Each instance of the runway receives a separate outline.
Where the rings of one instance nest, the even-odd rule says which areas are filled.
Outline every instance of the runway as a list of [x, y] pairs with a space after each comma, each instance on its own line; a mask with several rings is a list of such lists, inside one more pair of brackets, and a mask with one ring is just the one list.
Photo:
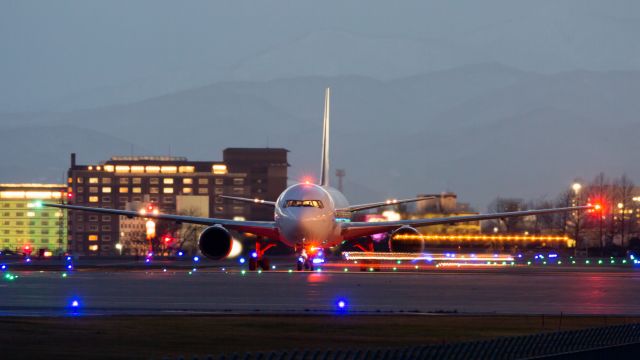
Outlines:
[[328, 271], [311, 273], [279, 271], [258, 273], [216, 269], [199, 270], [189, 275], [188, 270], [110, 271], [89, 271], [71, 272], [65, 277], [54, 271], [31, 271], [13, 272], [19, 276], [14, 281], [0, 280], [0, 315], [36, 316], [70, 314], [69, 304], [73, 299], [79, 299], [79, 314], [164, 314], [187, 313], [318, 313], [335, 312], [337, 300], [343, 299], [347, 303], [346, 311], [350, 313], [400, 313], [423, 314], [429, 313], [494, 314], [585, 314], [640, 315], [640, 303], [636, 297], [640, 290], [640, 273], [634, 269], [565, 270], [541, 268], [529, 269], [505, 268], [499, 271], [487, 270], [405, 272], [354, 272]]

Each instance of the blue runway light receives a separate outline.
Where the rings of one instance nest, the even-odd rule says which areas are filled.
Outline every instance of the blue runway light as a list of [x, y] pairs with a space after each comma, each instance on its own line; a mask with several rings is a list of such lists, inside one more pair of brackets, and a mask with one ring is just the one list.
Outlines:
[[337, 312], [346, 312], [347, 310], [348, 303], [346, 299], [338, 299], [335, 304]]
[[239, 260], [240, 264], [244, 264], [246, 260], [244, 259], [246, 258], [241, 257]]
[[251, 257], [253, 258], [257, 258], [257, 251], [256, 253], [255, 251], [251, 253]]
[[146, 263], [150, 263], [151, 259], [149, 258], [148, 257], [145, 261]]
[[73, 268], [73, 267], [70, 263], [68, 266], [67, 264], [67, 269], [70, 270], [74, 269]]
[[67, 256], [66, 259], [66, 261], [71, 261], [72, 260], [71, 256]]
[[25, 262], [30, 263], [31, 261], [31, 259], [30, 258], [26, 258], [25, 261]]
[[178, 251], [177, 255], [179, 256], [183, 256], [184, 255], [183, 251]]
[[0, 265], [0, 269], [3, 271], [7, 269], [7, 266], [5, 264], [1, 264], [3, 265]]
[[78, 300], [73, 300], [71, 304], [71, 305], [73, 308], [77, 308], [79, 307], [79, 303]]
[[194, 256], [193, 259], [194, 262], [198, 262], [200, 259], [198, 256]]

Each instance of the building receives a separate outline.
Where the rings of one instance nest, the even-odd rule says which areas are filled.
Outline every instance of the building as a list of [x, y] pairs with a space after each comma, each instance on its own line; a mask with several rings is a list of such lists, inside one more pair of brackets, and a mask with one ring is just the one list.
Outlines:
[[[248, 174], [246, 178], [250, 191], [249, 197], [272, 201], [275, 201], [280, 194], [287, 186], [287, 170], [289, 165], [287, 161], [287, 156], [288, 150], [280, 148], [228, 148], [223, 151], [223, 162], [229, 167], [229, 171]], [[273, 220], [273, 208], [266, 206], [256, 206], [251, 209], [251, 219], [256, 220]]]
[[[140, 204], [151, 204], [163, 213], [187, 213], [194, 215], [223, 218], [262, 220], [274, 217], [271, 208], [268, 215], [256, 206], [220, 198], [216, 195], [230, 195], [244, 197], [268, 199], [275, 193], [279, 193], [285, 189], [288, 163], [286, 159], [287, 149], [243, 149], [225, 149], [225, 161], [190, 161], [183, 157], [159, 156], [130, 156], [114, 157], [102, 163], [93, 165], [77, 165], [75, 154], [71, 154], [71, 165], [68, 171], [68, 182], [69, 202], [77, 205], [123, 209]], [[123, 221], [117, 216], [78, 212], [71, 212], [68, 221], [69, 231], [68, 238], [70, 250], [80, 254], [93, 255], [111, 255], [117, 253], [116, 246], [122, 233], [138, 232], [140, 224]], [[196, 209], [187, 208], [195, 203]]]
[[0, 184], [0, 212], [2, 216], [0, 230], [0, 250], [8, 250], [21, 253], [29, 253], [41, 255], [48, 254], [61, 254], [67, 251], [67, 241], [66, 210], [47, 208], [42, 208], [42, 202], [61, 202], [66, 196], [66, 186], [62, 184]]

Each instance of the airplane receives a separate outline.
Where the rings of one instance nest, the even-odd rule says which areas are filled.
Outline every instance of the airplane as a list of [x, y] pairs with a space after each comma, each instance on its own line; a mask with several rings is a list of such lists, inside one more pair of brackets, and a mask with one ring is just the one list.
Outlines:
[[[389, 233], [389, 251], [394, 252], [423, 252], [425, 244], [416, 227], [536, 215], [552, 213], [593, 209], [592, 205], [534, 210], [434, 218], [375, 222], [350, 222], [351, 215], [362, 210], [425, 200], [427, 197], [354, 205], [350, 205], [344, 195], [336, 189], [330, 186], [329, 157], [330, 123], [330, 88], [325, 89], [323, 124], [323, 135], [320, 180], [318, 184], [306, 181], [292, 185], [285, 189], [275, 201], [220, 195], [225, 199], [249, 203], [259, 206], [271, 206], [274, 210], [274, 221], [250, 221], [175, 215], [171, 214], [139, 212], [134, 211], [48, 203], [43, 205], [50, 207], [107, 214], [163, 220], [204, 225], [209, 226], [199, 235], [198, 244], [200, 252], [211, 259], [218, 260], [226, 258], [232, 250], [233, 238], [229, 230], [256, 235], [255, 250], [249, 260], [249, 270], [261, 269], [270, 270], [270, 264], [265, 252], [279, 242], [296, 250], [296, 270], [314, 270], [314, 259], [321, 257], [324, 249], [330, 248], [346, 242], [356, 242], [356, 246], [365, 251], [373, 251], [372, 234]], [[395, 239], [397, 235], [417, 235], [411, 241]]]

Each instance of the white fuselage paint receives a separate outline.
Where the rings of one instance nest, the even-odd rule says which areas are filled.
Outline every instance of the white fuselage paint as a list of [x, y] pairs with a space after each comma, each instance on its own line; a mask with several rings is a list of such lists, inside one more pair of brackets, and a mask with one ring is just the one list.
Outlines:
[[[291, 247], [310, 247], [327, 248], [339, 244], [342, 240], [340, 223], [336, 219], [336, 209], [348, 207], [347, 199], [338, 190], [309, 183], [301, 183], [289, 187], [280, 195], [276, 202], [274, 219], [280, 234], [280, 240], [285, 244]], [[288, 200], [319, 200], [322, 204], [323, 208], [309, 207], [286, 207]]]

